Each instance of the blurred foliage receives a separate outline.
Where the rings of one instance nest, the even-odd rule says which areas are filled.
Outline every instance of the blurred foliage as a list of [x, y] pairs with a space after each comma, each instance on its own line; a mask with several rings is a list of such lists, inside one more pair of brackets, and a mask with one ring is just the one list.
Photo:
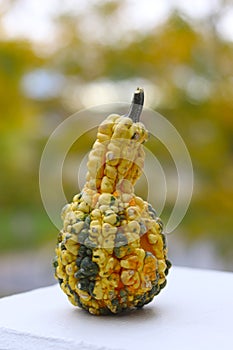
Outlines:
[[[186, 239], [194, 240], [205, 238], [213, 241], [219, 253], [232, 261], [233, 237], [232, 233], [233, 191], [233, 43], [223, 40], [216, 29], [217, 15], [192, 22], [181, 13], [173, 11], [163, 23], [146, 30], [125, 27], [121, 30], [119, 21], [124, 1], [106, 2], [92, 5], [90, 19], [68, 12], [60, 13], [53, 21], [57, 31], [57, 38], [52, 48], [21, 39], [9, 39], [2, 29], [2, 39], [0, 43], [0, 92], [1, 108], [0, 129], [1, 163], [0, 181], [1, 185], [1, 206], [0, 221], [1, 225], [0, 250], [29, 248], [55, 238], [56, 230], [48, 218], [41, 204], [38, 181], [38, 169], [41, 155], [48, 136], [58, 124], [72, 113], [87, 106], [89, 88], [93, 83], [101, 89], [105, 84], [115, 86], [115, 93], [122, 97], [119, 92], [126, 83], [145, 82], [149, 87], [151, 106], [167, 118], [177, 129], [183, 138], [189, 150], [193, 163], [195, 175], [195, 184], [192, 203], [179, 229]], [[101, 22], [101, 29], [87, 31], [87, 23], [91, 27], [95, 20]], [[85, 146], [90, 143], [83, 137], [82, 148], [73, 146], [74, 152], [84, 152]], [[154, 145], [155, 153], [159, 159], [163, 158], [163, 151]], [[171, 209], [172, 203], [167, 203], [167, 211]], [[41, 83], [40, 76], [44, 77], [44, 87]], [[131, 96], [132, 90], [129, 90], [127, 98]], [[94, 102], [90, 96], [90, 105]]]

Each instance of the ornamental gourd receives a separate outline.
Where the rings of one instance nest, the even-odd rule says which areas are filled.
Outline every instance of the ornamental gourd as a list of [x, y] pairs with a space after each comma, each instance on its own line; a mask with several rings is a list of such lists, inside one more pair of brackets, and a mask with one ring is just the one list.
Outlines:
[[108, 116], [99, 126], [96, 140], [90, 153], [87, 165], [88, 169], [85, 185], [81, 193], [75, 195], [71, 203], [66, 205], [62, 210], [63, 230], [59, 233], [54, 262], [55, 276], [58, 280], [62, 289], [67, 295], [71, 303], [84, 309], [95, 315], [114, 314], [134, 308], [140, 308], [151, 301], [166, 284], [166, 276], [171, 265], [167, 257], [167, 251], [162, 222], [151, 205], [134, 194], [134, 186], [142, 171], [145, 156], [142, 144], [147, 140], [148, 133], [144, 125], [138, 121], [143, 107], [144, 93], [139, 87], [134, 94], [132, 103], [128, 114], [124, 116], [113, 114]]

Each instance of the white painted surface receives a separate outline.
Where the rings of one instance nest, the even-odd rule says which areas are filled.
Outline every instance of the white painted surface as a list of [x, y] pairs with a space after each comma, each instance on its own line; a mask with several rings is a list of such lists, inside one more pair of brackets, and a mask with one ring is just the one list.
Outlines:
[[230, 349], [233, 343], [232, 328], [233, 296], [233, 273], [173, 267], [170, 271], [167, 287], [152, 302], [142, 309], [118, 316], [93, 316], [78, 308], [73, 307], [68, 301], [66, 297], [57, 285], [40, 289], [34, 291], [0, 299], [0, 349], [9, 350], [39, 350], [62, 349], [102, 350], [106, 349], [137, 350], [142, 349], [202, 350]]

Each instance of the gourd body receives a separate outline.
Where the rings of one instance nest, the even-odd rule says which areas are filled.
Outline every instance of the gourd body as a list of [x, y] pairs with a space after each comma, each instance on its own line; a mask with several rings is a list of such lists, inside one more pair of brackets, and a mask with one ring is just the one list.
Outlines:
[[72, 202], [64, 207], [62, 212], [63, 228], [59, 235], [54, 262], [55, 275], [59, 282], [62, 289], [67, 295], [72, 304], [79, 306], [96, 315], [111, 313], [116, 313], [136, 307], [138, 308], [150, 302], [166, 284], [166, 276], [171, 265], [167, 257], [167, 250], [162, 223], [152, 206], [134, 193], [134, 185], [141, 174], [144, 162], [144, 152], [142, 143], [146, 141], [148, 133], [143, 124], [139, 122], [133, 122], [130, 118], [117, 115], [109, 115], [98, 128], [97, 138], [89, 155], [86, 183], [80, 194], [75, 195]]

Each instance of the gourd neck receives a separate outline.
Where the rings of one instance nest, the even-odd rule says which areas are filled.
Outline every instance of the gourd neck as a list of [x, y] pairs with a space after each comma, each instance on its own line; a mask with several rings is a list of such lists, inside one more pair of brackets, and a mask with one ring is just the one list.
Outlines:
[[107, 117], [99, 126], [97, 134], [97, 139], [89, 156], [87, 180], [86, 186], [101, 193], [107, 192], [112, 193], [117, 190], [118, 186], [124, 187], [125, 191], [133, 192], [133, 187], [137, 180], [140, 176], [144, 165], [144, 153], [142, 143], [147, 140], [148, 133], [143, 124], [139, 122], [140, 116], [143, 108], [144, 98], [144, 92], [142, 88], [137, 88], [134, 94], [128, 113], [122, 116], [114, 114]]

